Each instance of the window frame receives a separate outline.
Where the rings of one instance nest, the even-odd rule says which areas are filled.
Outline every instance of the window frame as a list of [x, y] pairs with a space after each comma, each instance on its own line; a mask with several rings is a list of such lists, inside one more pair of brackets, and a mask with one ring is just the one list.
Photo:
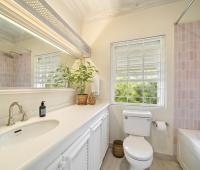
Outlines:
[[[110, 93], [111, 91], [110, 100], [111, 104], [118, 105], [125, 105], [147, 107], [165, 107], [166, 103], [166, 93], [165, 74], [165, 51], [166, 48], [165, 45], [166, 36], [164, 35], [159, 35], [155, 36], [148, 37], [142, 38], [140, 38], [128, 40], [116, 42], [112, 42], [110, 46], [110, 54], [111, 58], [110, 71], [111, 80], [110, 87]], [[160, 58], [160, 85], [161, 90], [159, 90], [159, 94], [161, 92], [160, 96], [160, 100], [159, 103], [155, 104], [139, 103], [117, 102], [115, 100], [115, 89], [114, 84], [115, 86], [116, 70], [116, 59], [114, 55], [114, 49], [116, 46], [120, 46], [129, 45], [134, 42], [134, 43], [138, 41], [139, 42], [144, 41], [146, 40], [160, 40], [161, 44], [161, 49], [162, 47]]]
[[[57, 63], [55, 64], [54, 62], [54, 64], [59, 66], [60, 60], [60, 53], [62, 52], [58, 51], [54, 51], [56, 52], [45, 53], [37, 55], [34, 56], [34, 73], [33, 84], [34, 88], [47, 88], [47, 87], [43, 87], [37, 86], [39, 85], [38, 81], [39, 82], [39, 79], [36, 80], [37, 77], [38, 79], [38, 71], [37, 69], [38, 65], [37, 67], [38, 62], [37, 60], [41, 57], [46, 57], [46, 58], [50, 57], [54, 56], [52, 57], [57, 57], [57, 61], [56, 61]], [[52, 88], [53, 84], [52, 80], [51, 78], [51, 83], [47, 83], [51, 86], [49, 87], [48, 88]], [[40, 83], [43, 86], [45, 85], [45, 82], [41, 82], [43, 83]]]

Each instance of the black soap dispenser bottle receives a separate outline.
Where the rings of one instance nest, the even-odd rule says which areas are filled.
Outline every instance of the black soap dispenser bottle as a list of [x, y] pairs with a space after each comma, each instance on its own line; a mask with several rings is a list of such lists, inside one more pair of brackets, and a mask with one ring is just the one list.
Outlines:
[[41, 117], [45, 117], [46, 115], [46, 107], [44, 103], [46, 102], [44, 101], [42, 101], [40, 106], [39, 109], [39, 116]]

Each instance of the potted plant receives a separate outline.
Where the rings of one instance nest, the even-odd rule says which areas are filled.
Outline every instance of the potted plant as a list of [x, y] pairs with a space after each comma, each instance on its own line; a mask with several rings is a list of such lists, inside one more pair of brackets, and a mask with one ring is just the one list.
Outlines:
[[86, 105], [87, 103], [88, 94], [85, 93], [87, 83], [91, 82], [95, 72], [98, 72], [95, 67], [90, 62], [86, 62], [86, 63], [81, 62], [77, 69], [73, 71], [74, 81], [74, 85], [76, 89], [77, 93], [77, 100], [78, 104], [82, 105]]
[[56, 70], [56, 71], [53, 77], [54, 82], [54, 86], [57, 87], [62, 87], [71, 88], [74, 80], [74, 76], [70, 68], [66, 65], [61, 64]]

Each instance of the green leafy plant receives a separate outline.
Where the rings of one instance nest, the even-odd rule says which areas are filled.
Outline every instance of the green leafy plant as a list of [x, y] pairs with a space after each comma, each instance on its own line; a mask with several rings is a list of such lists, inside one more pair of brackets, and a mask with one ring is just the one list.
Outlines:
[[91, 65], [90, 61], [85, 63], [80, 63], [79, 67], [77, 68], [79, 69], [74, 70], [73, 74], [74, 78], [74, 85], [76, 89], [78, 94], [84, 94], [86, 89], [86, 84], [89, 82], [91, 82], [95, 72], [98, 72], [95, 67], [96, 66]]
[[128, 82], [130, 83], [122, 82], [117, 82], [119, 83], [115, 83], [115, 100], [116, 102], [133, 103], [140, 103], [153, 104], [157, 104], [158, 102], [158, 90], [157, 83], [155, 82], [148, 83], [136, 82]]
[[56, 70], [56, 71], [53, 77], [54, 82], [54, 86], [57, 87], [68, 87], [68, 88], [72, 87], [74, 81], [74, 77], [73, 73], [69, 67], [65, 65], [61, 64]]

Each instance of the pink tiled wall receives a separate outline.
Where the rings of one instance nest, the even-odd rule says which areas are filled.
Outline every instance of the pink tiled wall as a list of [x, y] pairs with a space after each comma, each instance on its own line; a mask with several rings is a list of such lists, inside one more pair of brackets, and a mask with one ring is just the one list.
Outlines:
[[0, 87], [31, 87], [31, 52], [26, 52], [21, 55], [16, 54], [12, 54], [8, 56], [3, 53], [0, 53]]
[[182, 24], [180, 24], [175, 26], [175, 96], [174, 94], [175, 100], [175, 113], [174, 118], [175, 128], [200, 129], [200, 21], [195, 22]]
[[10, 57], [7, 56], [2, 53], [0, 55], [0, 87], [13, 87], [14, 83], [14, 58]]
[[17, 87], [31, 87], [31, 52], [29, 51], [25, 52], [24, 51], [21, 55], [17, 55], [15, 58], [15, 72], [14, 85]]

